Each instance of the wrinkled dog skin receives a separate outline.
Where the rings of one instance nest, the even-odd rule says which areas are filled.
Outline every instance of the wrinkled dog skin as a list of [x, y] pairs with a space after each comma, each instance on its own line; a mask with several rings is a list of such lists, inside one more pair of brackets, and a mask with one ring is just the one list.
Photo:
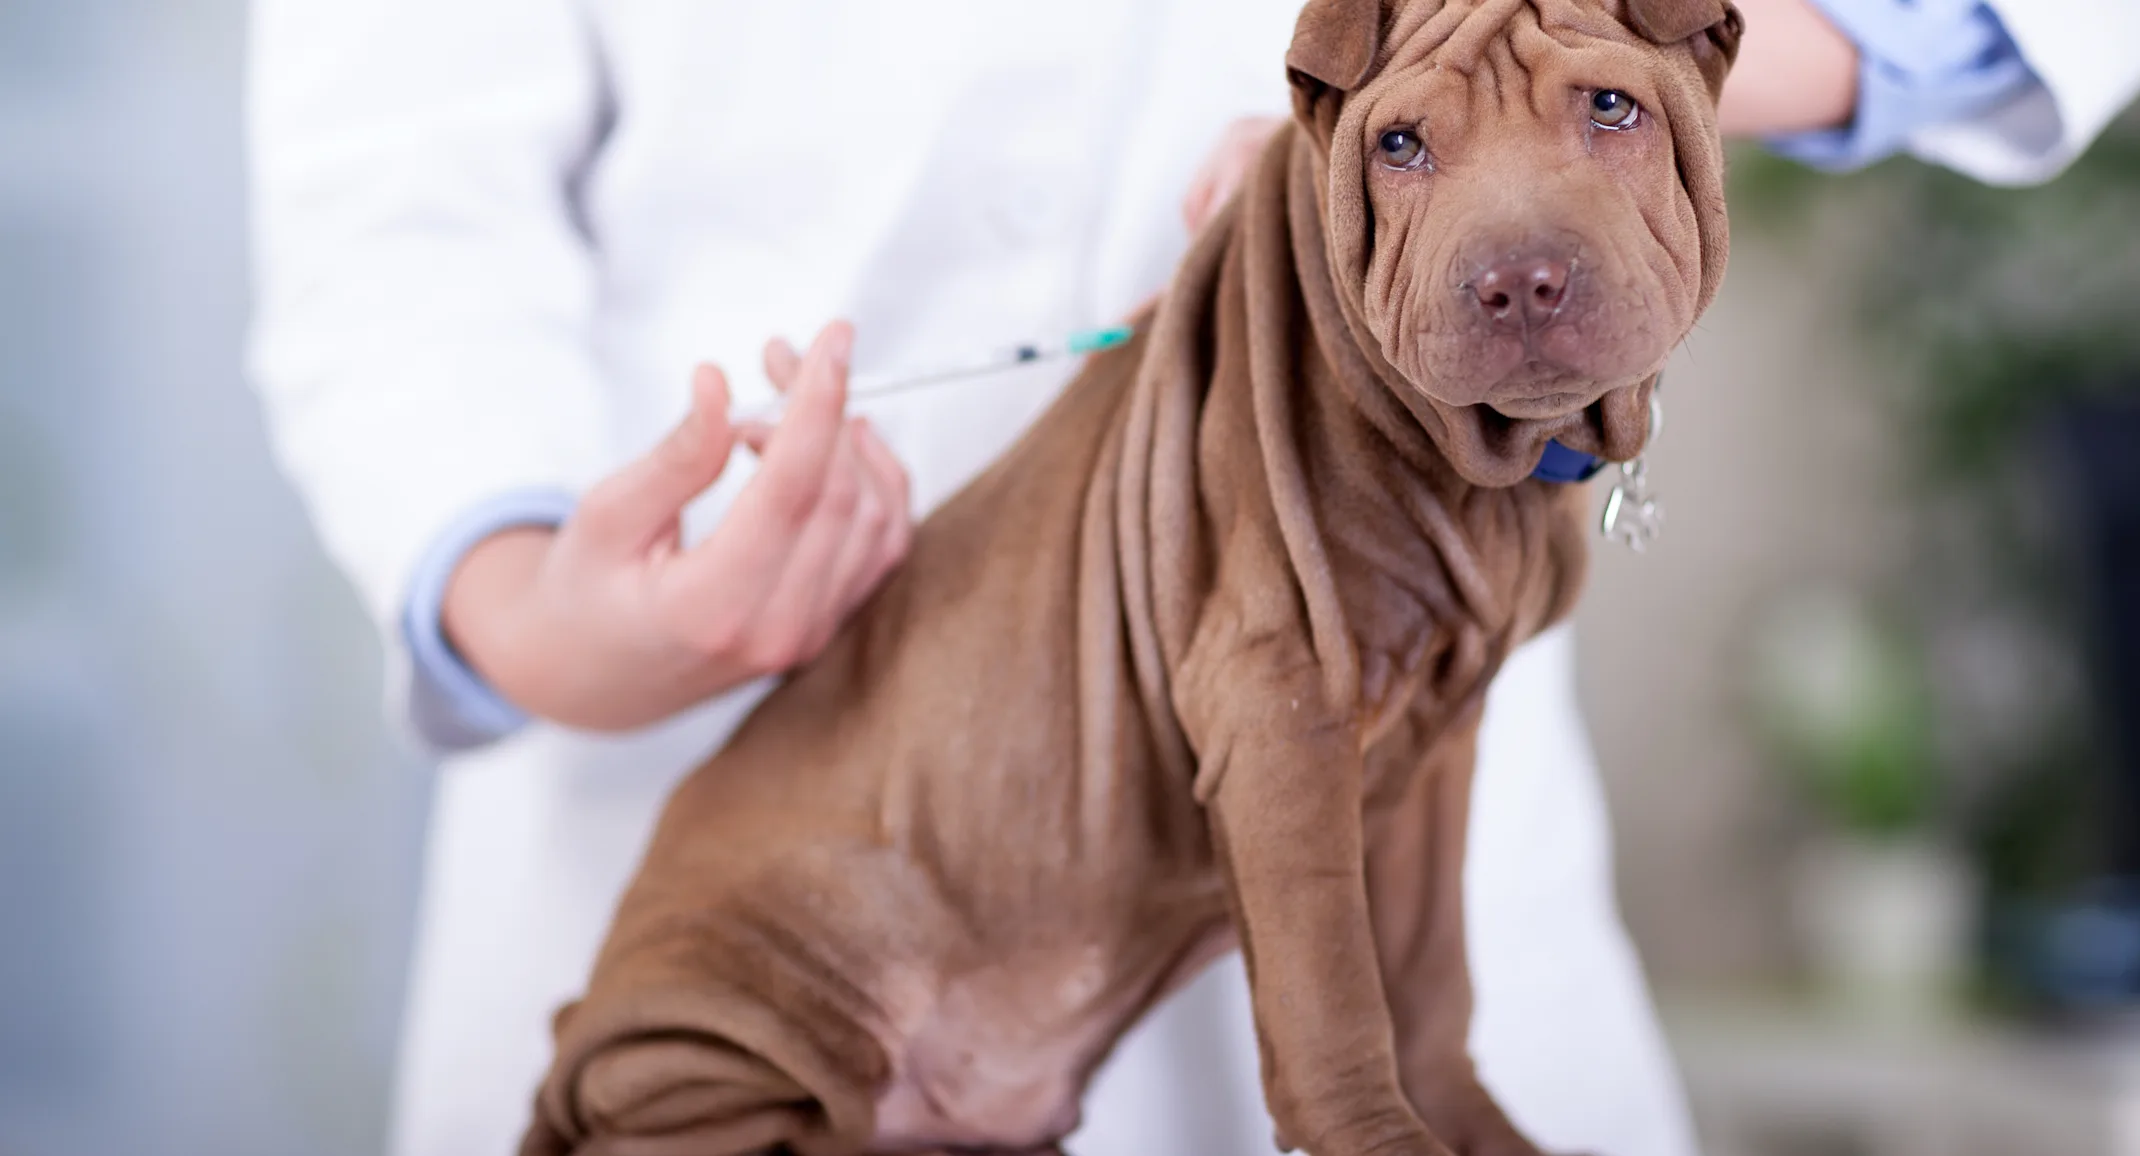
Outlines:
[[1641, 451], [1654, 375], [1718, 290], [1727, 246], [1714, 102], [1741, 28], [1724, 0], [1313, 0], [1289, 57], [1299, 118], [1274, 140], [1240, 196], [1202, 236], [1132, 346], [1097, 357], [1018, 446], [920, 527], [910, 560], [819, 659], [789, 680], [669, 801], [580, 1001], [558, 1014], [555, 1054], [524, 1154], [1048, 1152], [1075, 1127], [1084, 1083], [1126, 1029], [1157, 1001], [1236, 945], [1248, 962], [1267, 1096], [1284, 1143], [1323, 1156], [1534, 1156], [1473, 1075], [1460, 882], [1478, 714], [1486, 687], [1510, 650], [1569, 611], [1584, 569], [1583, 493], [1528, 478], [1549, 439], [1617, 460]]
[[[1711, 102], [1737, 49], [1740, 18], [1718, 0], [1653, 0], [1624, 11], [1576, 0], [1399, 5], [1316, 0], [1290, 57], [1301, 115], [1330, 140], [1328, 205], [1334, 273], [1357, 291], [1368, 343], [1391, 372], [1414, 385], [1449, 428], [1447, 453], [1479, 485], [1511, 485], [1529, 472], [1538, 441], [1565, 433], [1572, 413], [1609, 399], [1591, 418], [1610, 456], [1624, 461], [1647, 429], [1630, 386], [1649, 380], [1715, 295], [1728, 248]], [[1414, 164], [1400, 168], [1380, 145], [1390, 132], [1410, 132], [1424, 147]], [[1594, 102], [1600, 92], [1625, 94], [1633, 109], [1620, 124], [1602, 124]], [[1655, 43], [1682, 45], [1678, 60], [1660, 61]], [[1503, 419], [1530, 419], [1513, 431]]]

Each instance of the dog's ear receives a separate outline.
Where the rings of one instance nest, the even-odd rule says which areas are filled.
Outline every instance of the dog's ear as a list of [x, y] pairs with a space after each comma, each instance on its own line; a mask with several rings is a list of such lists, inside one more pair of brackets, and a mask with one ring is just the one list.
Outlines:
[[1630, 26], [1650, 42], [1667, 45], [1690, 41], [1693, 53], [1713, 95], [1720, 95], [1725, 79], [1737, 57], [1744, 30], [1744, 18], [1735, 5], [1725, 0], [1627, 0], [1627, 19]]
[[1300, 16], [1286, 62], [1293, 89], [1296, 114], [1311, 126], [1325, 119], [1334, 119], [1332, 98], [1357, 89], [1370, 76], [1380, 49], [1383, 30], [1383, 0], [1309, 0]]

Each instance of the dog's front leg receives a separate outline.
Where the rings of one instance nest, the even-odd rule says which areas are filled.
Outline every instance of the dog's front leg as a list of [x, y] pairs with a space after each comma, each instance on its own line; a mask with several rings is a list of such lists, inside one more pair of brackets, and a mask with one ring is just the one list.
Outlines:
[[1400, 789], [1387, 804], [1373, 806], [1367, 817], [1367, 881], [1376, 945], [1395, 1030], [1402, 1079], [1412, 1102], [1440, 1138], [1463, 1156], [1540, 1156], [1537, 1148], [1518, 1132], [1479, 1081], [1468, 1047], [1474, 999], [1466, 955], [1463, 879], [1478, 724], [1476, 715], [1439, 739], [1420, 767], [1393, 767]]
[[1297, 732], [1280, 725], [1240, 735], [1228, 746], [1209, 806], [1216, 847], [1228, 880], [1251, 983], [1266, 1093], [1284, 1147], [1303, 1147], [1316, 1156], [1447, 1156], [1447, 1149], [1433, 1139], [1404, 1096], [1370, 919], [1364, 878], [1359, 753], [1350, 733], [1292, 710], [1291, 699], [1267, 706], [1275, 722], [1299, 720]]
[[1449, 1156], [1449, 1150], [1434, 1139], [1404, 1095], [1370, 919], [1364, 864], [1362, 754], [1357, 727], [1330, 707], [1318, 664], [1298, 624], [1257, 621], [1258, 613], [1282, 614], [1298, 603], [1275, 584], [1208, 615], [1176, 683], [1178, 707], [1199, 759], [1198, 796], [1204, 800], [1249, 972], [1266, 1096], [1284, 1148], [1303, 1147], [1316, 1156]]

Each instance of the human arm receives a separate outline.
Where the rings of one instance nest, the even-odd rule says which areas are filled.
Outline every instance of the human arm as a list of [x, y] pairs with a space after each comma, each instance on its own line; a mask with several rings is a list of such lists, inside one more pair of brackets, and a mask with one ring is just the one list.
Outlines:
[[588, 252], [572, 226], [565, 182], [597, 146], [601, 96], [594, 57], [566, 0], [327, 3], [263, 0], [253, 6], [249, 121], [258, 306], [250, 360], [277, 454], [307, 503], [325, 543], [382, 624], [396, 620], [414, 562], [456, 517], [497, 495], [542, 490], [577, 493], [603, 472], [603, 383], [588, 346], [596, 278]]
[[1765, 136], [1778, 151], [1820, 168], [1852, 169], [1903, 151], [1995, 185], [2047, 181], [2074, 160], [2140, 89], [2140, 6], [2115, 0], [1737, 0], [1750, 26], [1740, 60], [1726, 88], [1720, 116], [1726, 134]]
[[[629, 725], [631, 711], [527, 697], [517, 658], [504, 657], [481, 609], [448, 635], [445, 606], [499, 603], [537, 568], [535, 543], [610, 541], [580, 497], [600, 492], [622, 459], [609, 439], [612, 391], [593, 352], [598, 281], [589, 241], [576, 223], [575, 189], [598, 153], [609, 99], [593, 38], [570, 0], [262, 0], [254, 6], [249, 114], [259, 303], [251, 364], [278, 456], [303, 496], [330, 553], [350, 576], [385, 634], [391, 660], [415, 659], [395, 709], [433, 746], [454, 750], [494, 738], [524, 721], [526, 708], [585, 725]], [[871, 440], [849, 429], [816, 462], [882, 494], [897, 467], [865, 476]], [[706, 687], [759, 669], [763, 640], [753, 632], [728, 653], [703, 656], [730, 674], [689, 683]], [[764, 585], [748, 574], [714, 582], [716, 567], [699, 567], [709, 604], [767, 606], [726, 600], [737, 588]], [[706, 433], [700, 448], [728, 453], [702, 391], [688, 428]], [[643, 575], [660, 544], [650, 536], [641, 551], [610, 554], [619, 569]], [[600, 666], [589, 653], [551, 652], [550, 659], [588, 677]], [[486, 576], [475, 598], [452, 593], [467, 563]], [[582, 618], [578, 636], [592, 650], [615, 639]], [[754, 613], [752, 626], [780, 625], [779, 614]], [[825, 410], [798, 403], [790, 423]], [[829, 444], [821, 437], [795, 437], [789, 447]], [[904, 497], [885, 518], [904, 526]], [[819, 425], [843, 426], [835, 405]], [[588, 577], [587, 551], [571, 572]]]

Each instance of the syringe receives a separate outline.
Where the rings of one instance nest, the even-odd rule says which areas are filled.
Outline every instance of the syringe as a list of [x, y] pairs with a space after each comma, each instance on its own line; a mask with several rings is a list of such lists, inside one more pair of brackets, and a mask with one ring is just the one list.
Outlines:
[[[1073, 358], [1120, 347], [1135, 338], [1134, 326], [1118, 326], [1077, 332], [1057, 341], [1021, 343], [985, 356], [924, 371], [889, 374], [856, 375], [850, 379], [848, 396], [851, 403], [931, 388], [968, 379], [1006, 372], [1023, 366]], [[778, 420], [784, 403], [778, 399], [771, 405], [737, 419], [772, 423]]]

